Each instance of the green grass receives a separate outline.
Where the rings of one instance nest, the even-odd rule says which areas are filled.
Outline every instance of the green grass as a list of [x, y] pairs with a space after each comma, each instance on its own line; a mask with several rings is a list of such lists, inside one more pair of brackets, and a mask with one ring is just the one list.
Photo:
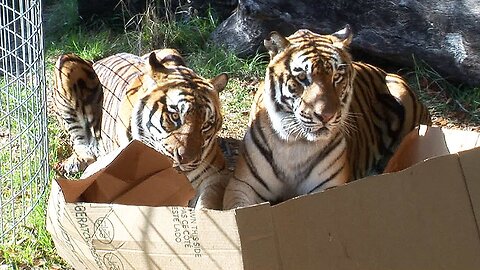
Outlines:
[[77, 0], [48, 0], [44, 5], [43, 12], [44, 10], [44, 29], [46, 43], [54, 42], [63, 36], [63, 34], [76, 30], [78, 26], [79, 20], [77, 9]]
[[51, 241], [51, 238], [45, 228], [45, 219], [46, 205], [45, 198], [48, 198], [48, 192], [45, 193], [44, 199], [33, 211], [29, 216], [26, 225], [22, 225], [18, 230], [15, 240], [15, 244], [8, 244], [0, 247], [0, 253], [3, 257], [3, 262], [0, 263], [9, 265], [13, 268], [30, 269], [33, 267], [49, 269], [52, 268], [65, 268], [67, 267], [63, 261], [56, 255], [56, 251]]
[[266, 55], [258, 55], [249, 59], [243, 59], [238, 57], [222, 48], [219, 48], [212, 45], [207, 45], [203, 50], [192, 52], [194, 53], [187, 54], [186, 59], [190, 66], [198, 73], [207, 77], [212, 77], [222, 72], [227, 72], [231, 77], [242, 78], [240, 79], [257, 78], [263, 75], [267, 61]]
[[[22, 80], [16, 81], [12, 79], [0, 78], [0, 88], [7, 90], [0, 95], [0, 167], [1, 183], [0, 195], [2, 222], [1, 232], [5, 233], [0, 244], [0, 265], [8, 265], [13, 269], [29, 269], [43, 266], [48, 267], [62, 262], [56, 255], [50, 237], [45, 229], [45, 201], [48, 195], [38, 196], [49, 189], [43, 185], [48, 179], [37, 178], [43, 171], [43, 164], [39, 159], [44, 157], [43, 147], [37, 145], [42, 129], [37, 113], [41, 110], [37, 107], [41, 104], [39, 98]], [[53, 147], [58, 141], [53, 137], [50, 143]], [[27, 213], [32, 206], [37, 204], [31, 213]], [[21, 218], [28, 214], [27, 218], [24, 223]], [[55, 151], [51, 151], [50, 155], [54, 156]], [[49, 179], [53, 178], [52, 174]]]
[[[0, 194], [2, 226], [0, 230], [4, 234], [0, 246], [0, 265], [7, 264], [15, 268], [29, 268], [34, 265], [39, 265], [39, 258], [45, 257], [43, 253], [53, 254], [51, 241], [44, 227], [45, 219], [45, 196], [38, 198], [47, 189], [43, 183], [49, 179], [38, 178], [43, 174], [43, 164], [40, 158], [46, 157], [43, 146], [37, 145], [42, 129], [37, 113], [40, 112], [38, 95], [34, 93], [21, 81], [5, 80], [0, 81], [0, 88], [9, 90], [0, 95], [0, 165], [1, 185]], [[28, 212], [31, 207], [39, 202], [32, 212]], [[28, 214], [25, 223], [22, 218]], [[52, 258], [53, 263], [59, 259]]]
[[434, 124], [443, 125], [448, 122], [448, 126], [465, 128], [472, 127], [476, 127], [480, 126], [480, 87], [462, 86], [455, 85], [444, 78], [436, 71], [426, 63], [414, 58], [414, 68], [407, 76], [410, 84], [419, 95], [421, 100], [427, 105], [433, 117]]
[[61, 38], [61, 43], [55, 45], [56, 49], [54, 51], [55, 55], [59, 55], [56, 51], [60, 49], [64, 52], [73, 52], [85, 59], [93, 60], [97, 60], [104, 57], [106, 55], [112, 54], [117, 51], [115, 46], [112, 46], [112, 44], [119, 44], [116, 42], [111, 42], [112, 38], [112, 34], [107, 30], [102, 30], [96, 33], [89, 32], [81, 28], [74, 32], [73, 31], [67, 36]]

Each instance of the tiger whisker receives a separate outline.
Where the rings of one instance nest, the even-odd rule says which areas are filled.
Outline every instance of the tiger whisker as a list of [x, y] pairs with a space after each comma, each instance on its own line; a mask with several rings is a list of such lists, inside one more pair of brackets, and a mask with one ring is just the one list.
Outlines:
[[346, 135], [349, 136], [351, 136], [354, 132], [358, 132], [358, 128], [357, 128], [355, 119], [353, 118], [357, 118], [361, 115], [348, 112], [349, 113], [346, 113], [344, 118], [340, 127], [342, 132]]

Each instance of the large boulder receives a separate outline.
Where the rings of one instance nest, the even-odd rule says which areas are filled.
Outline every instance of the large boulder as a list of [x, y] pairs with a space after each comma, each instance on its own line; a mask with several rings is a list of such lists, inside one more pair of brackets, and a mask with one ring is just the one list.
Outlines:
[[341, 28], [346, 24], [350, 24], [354, 32], [354, 38], [351, 46], [355, 58], [387, 61], [393, 64], [404, 66], [413, 65], [413, 56], [418, 60], [423, 60], [448, 79], [470, 85], [480, 85], [480, 0], [411, 0], [389, 1], [365, 0], [349, 1], [309, 0], [240, 0], [237, 10], [212, 33], [213, 41], [230, 49], [240, 56], [252, 55], [262, 48], [263, 38], [272, 30], [288, 35], [301, 28], [307, 28], [318, 33], [332, 33]]

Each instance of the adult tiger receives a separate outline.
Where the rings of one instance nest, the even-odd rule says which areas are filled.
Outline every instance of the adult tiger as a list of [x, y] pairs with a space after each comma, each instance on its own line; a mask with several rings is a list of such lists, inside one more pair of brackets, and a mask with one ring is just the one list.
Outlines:
[[197, 195], [190, 204], [198, 207], [221, 208], [223, 192], [228, 171], [221, 151], [217, 142], [217, 133], [221, 127], [222, 121], [219, 93], [226, 85], [228, 78], [226, 74], [221, 74], [210, 80], [204, 79], [187, 67], [178, 52], [172, 49], [161, 49], [141, 57], [130, 54], [121, 53], [106, 58], [92, 64], [73, 54], [61, 55], [56, 63], [54, 99], [60, 119], [71, 138], [74, 153], [60, 165], [60, 169], [69, 174], [81, 171], [100, 156], [128, 143], [132, 139], [139, 140], [171, 158], [175, 167], [184, 172], [197, 190]]
[[256, 93], [250, 116], [250, 124], [244, 139], [244, 145], [237, 161], [237, 166], [225, 192], [224, 208], [229, 209], [267, 201], [275, 203], [303, 194], [320, 191], [382, 170], [386, 162], [402, 138], [419, 123], [430, 123], [428, 113], [424, 105], [420, 103], [401, 77], [386, 73], [380, 69], [364, 63], [353, 62], [347, 48], [352, 39], [351, 28], [347, 27], [330, 35], [320, 35], [307, 30], [299, 30], [287, 38], [273, 31], [264, 43], [270, 55], [270, 61], [266, 71], [265, 81]]

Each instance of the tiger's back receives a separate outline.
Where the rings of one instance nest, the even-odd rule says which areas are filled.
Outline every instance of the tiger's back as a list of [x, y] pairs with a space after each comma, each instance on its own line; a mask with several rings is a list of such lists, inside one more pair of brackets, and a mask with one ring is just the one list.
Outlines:
[[134, 79], [138, 77], [145, 69], [145, 60], [138, 56], [126, 53], [119, 53], [100, 60], [94, 63], [93, 67], [103, 87], [104, 95], [104, 99], [102, 107], [102, 117], [101, 134], [103, 142], [103, 148], [106, 153], [110, 152], [120, 145], [116, 133], [117, 125], [129, 126], [129, 123], [116, 123], [121, 120], [119, 114], [122, 109], [121, 102], [125, 97], [127, 90]]
[[353, 180], [370, 175], [381, 173], [398, 145], [406, 134], [420, 124], [431, 124], [430, 116], [424, 104], [420, 102], [403, 78], [395, 74], [387, 73], [381, 69], [371, 65], [359, 62], [353, 62], [356, 72], [353, 94], [349, 117], [347, 121], [346, 137], [348, 145], [348, 152]]

